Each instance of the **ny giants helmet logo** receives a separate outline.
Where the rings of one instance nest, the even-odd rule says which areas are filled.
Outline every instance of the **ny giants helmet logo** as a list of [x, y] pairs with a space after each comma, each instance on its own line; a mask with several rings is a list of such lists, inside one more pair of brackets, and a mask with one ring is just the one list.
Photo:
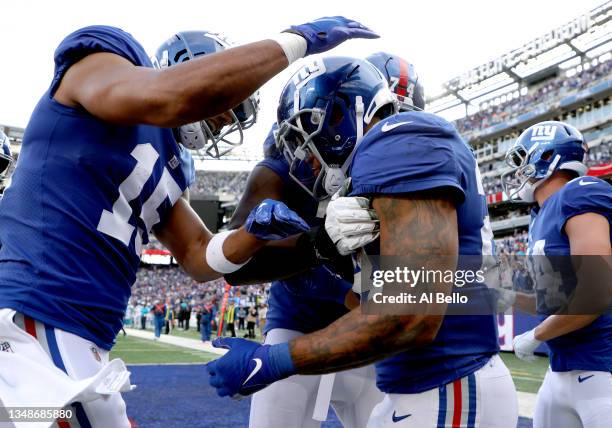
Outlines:
[[553, 125], [534, 125], [532, 132], [531, 139], [532, 142], [539, 141], [551, 141], [555, 138], [557, 127]]
[[311, 80], [325, 73], [326, 69], [324, 62], [319, 58], [315, 58], [310, 62], [306, 63], [292, 78], [292, 82], [295, 86], [293, 105], [293, 112], [296, 113], [300, 108], [299, 96], [301, 88]]

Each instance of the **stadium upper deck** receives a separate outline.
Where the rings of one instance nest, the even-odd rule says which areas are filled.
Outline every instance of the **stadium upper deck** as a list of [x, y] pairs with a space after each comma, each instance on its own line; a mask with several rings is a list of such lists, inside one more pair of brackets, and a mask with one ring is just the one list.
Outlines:
[[582, 131], [589, 145], [589, 174], [607, 178], [612, 176], [612, 107], [609, 102], [612, 91], [612, 25], [610, 21], [612, 10], [612, 0], [558, 28], [554, 29], [522, 46], [445, 83], [442, 91], [428, 99], [427, 109], [455, 121], [458, 130], [473, 147], [479, 162], [494, 232], [500, 234], [528, 226], [528, 210], [517, 205], [504, 203], [507, 199], [501, 188], [500, 174], [506, 169], [504, 158], [506, 151], [523, 129], [541, 120], [561, 120], [569, 122]]

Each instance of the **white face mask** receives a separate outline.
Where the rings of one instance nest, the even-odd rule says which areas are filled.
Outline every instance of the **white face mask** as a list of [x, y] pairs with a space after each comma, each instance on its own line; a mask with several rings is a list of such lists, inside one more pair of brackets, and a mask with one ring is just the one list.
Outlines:
[[545, 179], [542, 179], [534, 183], [526, 182], [517, 193], [520, 199], [525, 202], [529, 203], [533, 203], [535, 200], [535, 191], [537, 188]]
[[336, 167], [329, 167], [325, 172], [324, 184], [324, 188], [328, 195], [333, 195], [343, 185], [346, 178], [344, 171], [340, 168]]
[[206, 120], [204, 120], [183, 125], [177, 128], [179, 141], [186, 148], [192, 150], [205, 150], [207, 155], [216, 158], [228, 153], [235, 147], [241, 145], [244, 139], [242, 126], [234, 112], [231, 109], [229, 112], [232, 117], [232, 122], [223, 126], [218, 132], [214, 132]]

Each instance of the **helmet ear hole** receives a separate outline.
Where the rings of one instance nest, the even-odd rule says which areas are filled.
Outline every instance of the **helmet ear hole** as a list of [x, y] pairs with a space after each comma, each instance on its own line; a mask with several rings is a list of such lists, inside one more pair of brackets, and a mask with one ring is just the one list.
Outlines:
[[554, 151], [555, 150], [547, 150], [541, 155], [541, 159], [544, 161], [548, 161], [552, 158]]
[[375, 117], [381, 120], [385, 119], [385, 118], [395, 114], [395, 109], [393, 104], [387, 104], [380, 107], [376, 112], [374, 116]]
[[331, 126], [335, 126], [339, 125], [342, 121], [344, 117], [344, 113], [342, 107], [338, 104], [340, 103], [335, 102], [332, 108], [330, 121], [329, 124]]

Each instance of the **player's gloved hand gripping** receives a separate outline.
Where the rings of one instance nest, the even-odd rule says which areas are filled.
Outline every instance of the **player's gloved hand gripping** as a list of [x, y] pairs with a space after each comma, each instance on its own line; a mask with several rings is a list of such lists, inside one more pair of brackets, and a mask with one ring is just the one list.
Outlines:
[[265, 240], [281, 240], [293, 235], [308, 231], [310, 229], [307, 223], [296, 213], [290, 209], [282, 202], [270, 199], [265, 199], [253, 209], [247, 218], [244, 226], [246, 231], [260, 239]]
[[[298, 215], [287, 207], [284, 203], [270, 199], [266, 199], [254, 208], [249, 215], [244, 225], [245, 231], [259, 240], [264, 241], [281, 240], [286, 238], [309, 230], [307, 223]], [[211, 239], [206, 248], [206, 261], [208, 266], [215, 271], [224, 274], [232, 273], [244, 266], [248, 261], [237, 264], [232, 262], [225, 257], [223, 248], [225, 240], [231, 235], [237, 232], [228, 230], [215, 234]], [[260, 243], [256, 245], [264, 245]]]
[[209, 375], [209, 384], [215, 388], [219, 396], [235, 396], [240, 395], [244, 396], [252, 394], [279, 380], [283, 379], [295, 373], [295, 369], [291, 357], [288, 343], [272, 345], [262, 345], [249, 340], [237, 338], [219, 338], [213, 341], [213, 346], [230, 350], [225, 355], [214, 361], [208, 363], [206, 367]]
[[377, 239], [379, 235], [379, 220], [374, 209], [371, 208], [369, 199], [364, 197], [354, 197], [344, 196], [348, 189], [345, 186], [350, 186], [350, 182], [332, 196], [326, 210], [325, 228], [330, 238], [336, 246], [339, 253], [343, 255], [347, 255], [360, 248]]

